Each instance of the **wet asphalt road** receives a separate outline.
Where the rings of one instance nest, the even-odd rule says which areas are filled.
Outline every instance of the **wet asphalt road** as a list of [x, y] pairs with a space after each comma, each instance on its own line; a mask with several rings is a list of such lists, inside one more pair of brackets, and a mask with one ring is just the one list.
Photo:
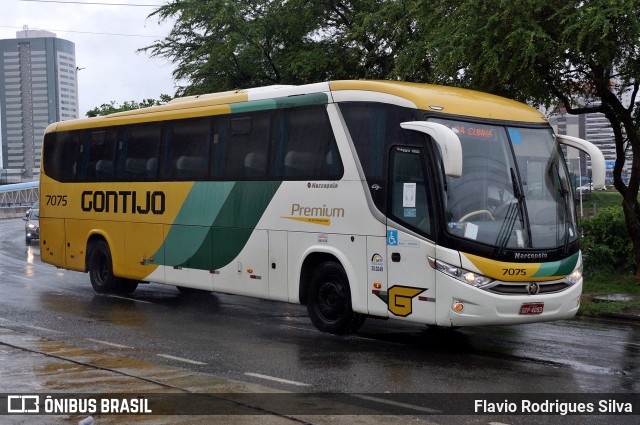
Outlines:
[[126, 355], [289, 391], [314, 392], [501, 393], [588, 393], [640, 392], [640, 324], [584, 319], [507, 327], [491, 327], [464, 329], [452, 332], [435, 332], [421, 326], [393, 321], [369, 320], [356, 335], [341, 337], [320, 333], [314, 328], [302, 306], [221, 294], [209, 294], [197, 297], [183, 297], [174, 287], [157, 284], [140, 285], [132, 295], [125, 297], [95, 294], [86, 274], [57, 269], [41, 262], [38, 244], [25, 246], [23, 221], [19, 219], [0, 220], [0, 322], [3, 326], [80, 346], [107, 350]]

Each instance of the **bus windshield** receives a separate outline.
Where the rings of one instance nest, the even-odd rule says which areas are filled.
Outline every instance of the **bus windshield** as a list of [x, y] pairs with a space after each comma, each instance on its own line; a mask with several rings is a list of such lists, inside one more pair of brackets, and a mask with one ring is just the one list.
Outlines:
[[568, 175], [563, 157], [550, 129], [507, 127], [448, 120], [435, 120], [453, 129], [460, 139], [463, 153], [463, 170], [461, 178], [447, 177], [445, 194], [447, 227], [450, 233], [462, 238], [496, 246], [499, 250], [510, 249], [538, 249], [565, 246], [578, 237]]

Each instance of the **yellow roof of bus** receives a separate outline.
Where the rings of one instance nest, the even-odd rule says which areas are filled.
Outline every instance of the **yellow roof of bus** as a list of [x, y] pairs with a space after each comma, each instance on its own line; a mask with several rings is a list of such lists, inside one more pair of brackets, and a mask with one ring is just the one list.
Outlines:
[[[383, 93], [401, 97], [411, 102], [420, 109], [452, 115], [520, 122], [543, 123], [547, 121], [539, 111], [525, 104], [502, 97], [467, 89], [436, 85], [389, 81], [346, 80], [329, 82], [330, 91], [351, 90]], [[229, 105], [251, 100], [248, 89], [181, 98], [164, 105], [116, 113], [105, 116], [58, 122], [48, 126], [46, 132], [127, 124], [139, 122], [156, 121], [231, 113]], [[281, 95], [277, 90], [273, 90], [273, 99]], [[305, 86], [299, 86], [301, 94], [307, 94], [304, 90]]]
[[447, 86], [391, 81], [375, 81], [357, 80], [355, 81], [338, 81], [330, 82], [331, 90], [358, 90], [379, 92], [402, 97], [412, 102], [420, 109], [455, 115], [501, 120], [534, 123], [542, 123], [546, 122], [540, 111], [525, 104], [502, 97], [472, 90]]

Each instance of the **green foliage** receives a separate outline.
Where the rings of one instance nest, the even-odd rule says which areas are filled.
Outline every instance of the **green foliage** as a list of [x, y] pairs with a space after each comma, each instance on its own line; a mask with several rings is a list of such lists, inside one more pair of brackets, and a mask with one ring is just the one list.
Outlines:
[[430, 75], [430, 68], [425, 54], [416, 56], [411, 40], [417, 35], [411, 12], [416, 0], [383, 1], [379, 0], [349, 0], [345, 1], [325, 0], [171, 0], [150, 15], [160, 21], [174, 19], [176, 23], [168, 36], [142, 49], [153, 56], [167, 58], [175, 63], [174, 78], [187, 83], [180, 91], [181, 96], [276, 84], [303, 84], [336, 79], [379, 78], [394, 78], [404, 75], [426, 78]]
[[599, 212], [602, 208], [611, 207], [620, 208], [622, 203], [622, 198], [619, 192], [612, 191], [592, 191], [589, 201], [585, 202], [585, 211], [592, 208], [595, 203], [595, 210]]
[[625, 218], [620, 207], [601, 209], [594, 217], [581, 218], [580, 223], [583, 238], [581, 246], [584, 258], [585, 275], [592, 276], [597, 272], [607, 272], [620, 274], [633, 271], [635, 267], [635, 259], [633, 247], [626, 228]]
[[143, 108], [165, 104], [173, 98], [165, 94], [161, 94], [159, 99], [145, 99], [139, 102], [131, 100], [132, 101], [126, 101], [121, 104], [116, 103], [116, 101], [110, 101], [109, 103], [103, 104], [88, 111], [87, 110], [86, 117], [92, 117], [103, 116], [119, 112]]
[[628, 294], [629, 295], [640, 295], [640, 281], [634, 277], [627, 274], [621, 274], [608, 272], [598, 272], [588, 276], [584, 279], [583, 292], [592, 295]]

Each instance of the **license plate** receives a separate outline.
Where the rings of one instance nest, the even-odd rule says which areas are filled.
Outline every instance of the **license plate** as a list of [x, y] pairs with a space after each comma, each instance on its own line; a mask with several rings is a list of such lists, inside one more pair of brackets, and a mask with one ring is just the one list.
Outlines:
[[544, 303], [525, 303], [521, 305], [519, 314], [522, 315], [535, 315], [543, 313]]

